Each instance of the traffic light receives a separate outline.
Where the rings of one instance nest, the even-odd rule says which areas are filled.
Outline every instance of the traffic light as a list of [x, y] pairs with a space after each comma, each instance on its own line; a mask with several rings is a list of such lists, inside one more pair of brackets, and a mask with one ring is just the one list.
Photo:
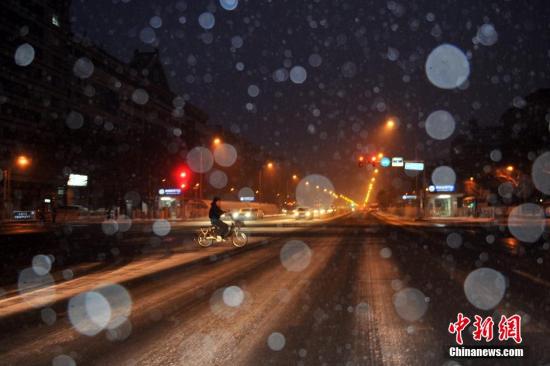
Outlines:
[[174, 180], [177, 185], [177, 187], [183, 190], [187, 189], [189, 187], [189, 183], [191, 178], [191, 174], [189, 169], [185, 166], [181, 166], [176, 169], [174, 173]]

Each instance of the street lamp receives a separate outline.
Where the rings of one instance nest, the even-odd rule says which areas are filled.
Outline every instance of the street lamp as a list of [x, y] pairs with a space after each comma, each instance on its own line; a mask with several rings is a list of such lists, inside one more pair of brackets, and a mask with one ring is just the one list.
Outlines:
[[30, 160], [27, 156], [23, 155], [19, 155], [16, 160], [16, 165], [21, 168], [25, 168], [30, 164]]
[[[260, 194], [263, 194], [262, 183], [262, 177], [263, 173], [264, 165], [263, 164], [260, 168], [258, 176], [258, 188], [259, 188], [257, 193], [259, 193], [258, 196], [258, 200], [260, 200]], [[274, 168], [274, 163], [272, 162], [268, 162], [265, 166], [268, 170], [273, 170]]]
[[512, 172], [514, 171], [514, 167], [512, 165], [508, 165], [506, 168], [507, 171], [511, 173]]
[[390, 118], [391, 119], [387, 120], [386, 124], [386, 128], [391, 130], [392, 129], [395, 127], [395, 122], [394, 120]]
[[213, 144], [215, 145], [219, 145], [221, 143], [221, 139], [218, 137], [217, 137], [213, 139]]
[[[6, 168], [2, 169], [3, 191], [3, 205], [2, 209], [4, 217], [9, 217], [9, 213], [12, 207], [11, 202], [12, 194], [11, 196], [12, 166], [13, 163], [9, 163]], [[31, 163], [31, 159], [25, 155], [22, 154], [17, 156], [15, 160], [15, 166], [21, 169], [26, 169]]]

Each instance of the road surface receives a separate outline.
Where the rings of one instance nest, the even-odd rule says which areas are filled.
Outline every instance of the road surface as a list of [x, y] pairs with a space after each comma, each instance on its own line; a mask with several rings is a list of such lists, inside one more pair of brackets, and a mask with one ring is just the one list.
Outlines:
[[[55, 284], [21, 294], [13, 283], [4, 285], [0, 299], [0, 365], [397, 365], [544, 364], [549, 362], [550, 276], [545, 264], [550, 258], [544, 244], [522, 245], [501, 228], [458, 227], [409, 227], [389, 224], [361, 212], [331, 220], [297, 223], [293, 221], [256, 223], [250, 244], [245, 249], [235, 249], [226, 244], [204, 249], [193, 246], [190, 228], [175, 228], [161, 240], [144, 226], [107, 245], [119, 248], [111, 261], [105, 256], [67, 260], [51, 272]], [[472, 317], [476, 314], [495, 317], [518, 313], [523, 316], [522, 333], [526, 356], [519, 359], [450, 359], [446, 351], [456, 340], [447, 330], [449, 323], [455, 321], [459, 312]], [[504, 297], [488, 310], [479, 309], [479, 300], [467, 298], [481, 286], [489, 302], [497, 292], [491, 284], [477, 283], [465, 290], [465, 279], [480, 268], [491, 268], [502, 274], [507, 282]], [[93, 232], [99, 228], [86, 227], [72, 231], [84, 247], [98, 240], [115, 240]], [[68, 238], [59, 232], [47, 240], [67, 243]], [[478, 345], [469, 334], [464, 332], [465, 344]], [[497, 342], [491, 344], [514, 346], [513, 341]], [[82, 298], [81, 293], [97, 294]]]

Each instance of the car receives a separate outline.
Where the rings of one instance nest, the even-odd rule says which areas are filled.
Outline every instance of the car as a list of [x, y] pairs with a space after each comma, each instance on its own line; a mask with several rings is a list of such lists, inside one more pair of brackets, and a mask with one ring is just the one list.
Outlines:
[[313, 218], [313, 214], [311, 210], [307, 208], [303, 207], [300, 207], [295, 210], [294, 211], [294, 218], [297, 219], [311, 219]]
[[261, 209], [255, 208], [243, 208], [238, 211], [232, 213], [232, 215], [233, 219], [240, 220], [254, 220], [263, 219], [264, 215], [264, 213]]

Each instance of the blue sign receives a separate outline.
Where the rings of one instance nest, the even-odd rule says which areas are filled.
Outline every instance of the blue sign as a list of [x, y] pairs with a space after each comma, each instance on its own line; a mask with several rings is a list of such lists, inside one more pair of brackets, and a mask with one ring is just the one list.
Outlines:
[[453, 185], [435, 185], [435, 191], [438, 192], [452, 192], [455, 190], [455, 186]]
[[159, 189], [159, 195], [169, 195], [173, 196], [180, 195], [182, 191], [178, 188], [170, 188], [162, 189], [163, 188]]
[[31, 220], [35, 218], [35, 211], [13, 211], [13, 218], [16, 220]]
[[424, 170], [424, 163], [422, 162], [409, 161], [405, 161], [404, 168], [405, 170], [422, 171]]
[[430, 185], [427, 189], [431, 192], [452, 192], [455, 190], [455, 186], [453, 185]]
[[383, 157], [380, 161], [380, 166], [385, 167], [389, 167], [391, 164], [391, 159], [387, 157]]
[[251, 202], [255, 201], [255, 198], [252, 196], [241, 196], [240, 199], [241, 202]]

